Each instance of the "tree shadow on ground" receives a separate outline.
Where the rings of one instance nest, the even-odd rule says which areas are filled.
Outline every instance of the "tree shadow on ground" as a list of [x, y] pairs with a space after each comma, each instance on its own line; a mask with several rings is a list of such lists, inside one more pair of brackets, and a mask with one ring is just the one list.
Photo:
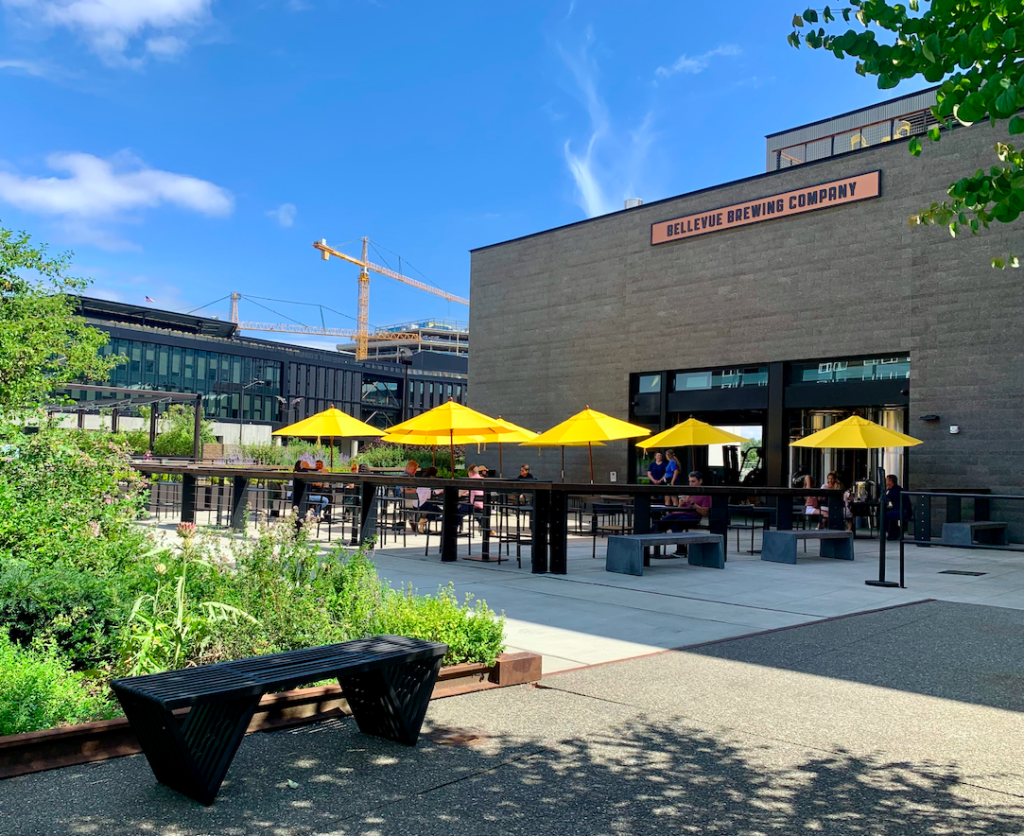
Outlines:
[[745, 836], [814, 832], [826, 834], [1007, 836], [1024, 832], [1024, 805], [1017, 796], [977, 788], [953, 763], [909, 763], [763, 741], [691, 730], [669, 721], [619, 717], [594, 735], [547, 741], [438, 727], [426, 733], [415, 750], [360, 735], [348, 719], [292, 732], [251, 736], [246, 742], [216, 803], [207, 809], [157, 784], [141, 756], [15, 779], [0, 784], [0, 832], [7, 834], [154, 834], [158, 836], [261, 834], [293, 836], [300, 834], [489, 834], [506, 833], [599, 835], [693, 833]]

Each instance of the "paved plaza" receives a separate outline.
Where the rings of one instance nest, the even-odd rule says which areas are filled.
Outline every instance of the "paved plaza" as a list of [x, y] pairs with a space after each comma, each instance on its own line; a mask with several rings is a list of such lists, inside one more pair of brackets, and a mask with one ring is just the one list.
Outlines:
[[739, 836], [794, 833], [1007, 836], [1024, 832], [1024, 773], [1018, 751], [1024, 732], [1024, 611], [934, 601], [549, 676], [538, 684], [437, 700], [431, 704], [419, 746], [413, 749], [361, 735], [352, 720], [336, 720], [288, 731], [247, 736], [215, 804], [207, 809], [157, 783], [142, 756], [20, 777], [0, 783], [0, 832], [11, 835], [84, 834], [187, 836], [249, 834], [362, 836], [502, 833], [601, 836], [629, 834], [706, 833]]

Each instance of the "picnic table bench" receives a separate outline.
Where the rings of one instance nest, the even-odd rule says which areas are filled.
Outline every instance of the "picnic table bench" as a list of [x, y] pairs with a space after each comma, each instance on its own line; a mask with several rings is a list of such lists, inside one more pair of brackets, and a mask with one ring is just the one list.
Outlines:
[[943, 523], [941, 540], [944, 545], [955, 546], [970, 546], [975, 544], [988, 545], [1008, 545], [1007, 522], [979, 521], [970, 522], [949, 522]]
[[783, 530], [781, 531], [765, 531], [763, 535], [761, 560], [793, 564], [797, 564], [797, 540], [820, 540], [819, 556], [845, 560], [854, 560], [853, 539], [853, 532], [836, 530]]
[[655, 546], [684, 544], [688, 546], [687, 558], [690, 565], [724, 569], [724, 544], [722, 535], [697, 532], [681, 532], [677, 533], [636, 534], [609, 537], [606, 558], [606, 571], [642, 576], [644, 566], [651, 566], [647, 549]]
[[149, 675], [112, 680], [111, 685], [158, 781], [206, 805], [212, 804], [263, 694], [292, 688], [336, 676], [361, 732], [415, 746], [442, 660], [448, 649], [446, 644], [397, 636], [377, 637]]

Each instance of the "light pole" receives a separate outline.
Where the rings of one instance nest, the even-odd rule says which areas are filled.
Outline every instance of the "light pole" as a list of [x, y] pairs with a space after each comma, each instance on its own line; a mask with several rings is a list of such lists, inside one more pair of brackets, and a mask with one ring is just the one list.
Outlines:
[[239, 438], [238, 445], [242, 446], [242, 430], [244, 394], [247, 389], [255, 385], [265, 385], [265, 381], [258, 379], [254, 379], [247, 384], [241, 385], [240, 389], [239, 412], [238, 418], [239, 432]]
[[402, 423], [408, 419], [408, 406], [409, 398], [408, 377], [409, 369], [413, 363], [412, 352], [405, 348], [400, 348], [398, 352], [398, 363], [402, 365], [404, 369], [401, 417]]
[[289, 400], [287, 397], [277, 395], [276, 397], [283, 406], [286, 416], [286, 423], [289, 424], [294, 423], [293, 415], [295, 406], [300, 403], [303, 399], [302, 397], [295, 397]]

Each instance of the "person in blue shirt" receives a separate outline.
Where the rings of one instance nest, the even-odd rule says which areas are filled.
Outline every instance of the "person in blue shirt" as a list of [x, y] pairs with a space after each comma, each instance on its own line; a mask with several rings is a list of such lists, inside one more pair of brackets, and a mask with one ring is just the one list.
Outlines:
[[[674, 450], [666, 450], [666, 457], [668, 460], [665, 472], [665, 483], [668, 485], [675, 485], [679, 476], [680, 470], [680, 466]], [[676, 506], [679, 504], [677, 495], [666, 495], [664, 499], [665, 504], [669, 506]]]
[[647, 475], [651, 485], [661, 485], [666, 483], [665, 476], [667, 466], [663, 459], [661, 452], [655, 453], [654, 461], [649, 464]]

